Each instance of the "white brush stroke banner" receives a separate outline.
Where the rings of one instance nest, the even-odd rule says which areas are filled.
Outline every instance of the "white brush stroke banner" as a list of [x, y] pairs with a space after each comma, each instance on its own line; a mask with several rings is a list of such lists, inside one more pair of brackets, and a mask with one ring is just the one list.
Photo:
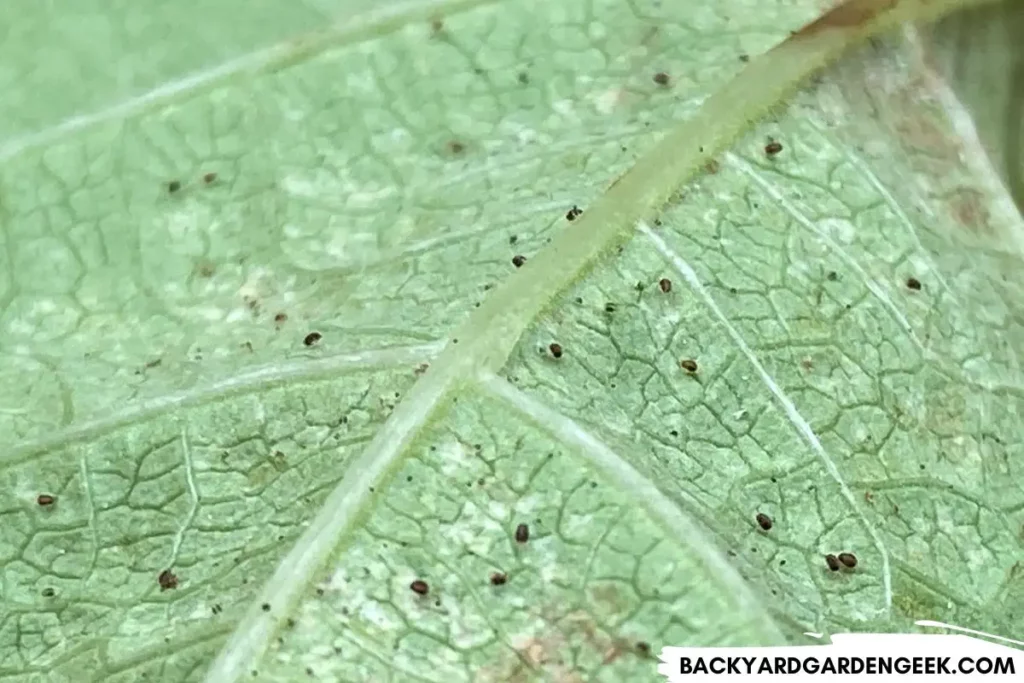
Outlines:
[[[772, 647], [709, 647], [701, 648], [665, 647], [660, 654], [658, 672], [667, 677], [670, 683], [695, 683], [713, 680], [718, 683], [758, 677], [767, 678], [783, 677], [796, 683], [819, 681], [824, 677], [839, 676], [843, 682], [923, 681], [943, 676], [956, 676], [958, 683], [977, 681], [1024, 681], [1024, 651], [966, 635], [944, 634], [839, 634], [831, 636], [831, 643], [819, 645]], [[1021, 646], [1022, 642], [938, 622], [918, 621], [917, 625], [949, 629]]]

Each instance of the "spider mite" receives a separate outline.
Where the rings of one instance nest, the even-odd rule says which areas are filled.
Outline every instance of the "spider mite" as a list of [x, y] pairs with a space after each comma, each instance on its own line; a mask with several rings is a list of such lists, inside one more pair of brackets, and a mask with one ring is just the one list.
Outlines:
[[51, 495], [47, 494], [40, 494], [37, 498], [37, 504], [42, 507], [48, 507], [53, 505], [56, 501], [55, 497]]
[[526, 257], [519, 255], [515, 255], [512, 259], [512, 264], [517, 268], [521, 267], [526, 261]]
[[659, 287], [663, 293], [669, 293], [672, 288], [672, 281], [666, 278], [659, 279]]
[[515, 540], [521, 544], [525, 544], [529, 539], [529, 527], [525, 524], [519, 524], [515, 530]]
[[551, 343], [549, 346], [549, 350], [553, 358], [557, 359], [562, 357], [563, 353], [563, 350], [560, 344], [556, 343]]
[[429, 587], [426, 581], [420, 580], [422, 579], [418, 579], [411, 582], [410, 589], [415, 593], [419, 595], [427, 595], [429, 591]]
[[828, 567], [831, 571], [838, 571], [840, 568], [840, 564], [839, 560], [834, 554], [830, 554], [825, 555], [825, 560]]
[[318, 332], [313, 331], [306, 335], [303, 341], [304, 345], [308, 347], [312, 346], [318, 342], [322, 339], [322, 335]]
[[783, 150], [782, 144], [774, 140], [769, 141], [764, 148], [765, 154], [769, 157], [773, 157], [779, 153]]
[[158, 575], [158, 583], [162, 591], [172, 589], [176, 589], [178, 586], [178, 577], [169, 569], [165, 569]]
[[490, 577], [490, 584], [497, 586], [502, 585], [506, 583], [508, 578], [504, 572], [493, 572]]
[[773, 525], [772, 519], [767, 515], [763, 513], [758, 513], [756, 516], [756, 520], [762, 530], [767, 531], [771, 529]]
[[844, 552], [839, 554], [837, 559], [846, 567], [851, 569], [857, 566], [857, 559], [855, 555], [848, 552]]
[[572, 221], [584, 212], [575, 205], [573, 205], [566, 214], [566, 220]]
[[697, 372], [698, 368], [697, 362], [689, 358], [684, 360], [680, 361], [680, 367], [688, 373], [693, 374]]
[[670, 78], [668, 74], [664, 72], [659, 72], [654, 74], [653, 81], [658, 85], [663, 86], [667, 86], [670, 82]]

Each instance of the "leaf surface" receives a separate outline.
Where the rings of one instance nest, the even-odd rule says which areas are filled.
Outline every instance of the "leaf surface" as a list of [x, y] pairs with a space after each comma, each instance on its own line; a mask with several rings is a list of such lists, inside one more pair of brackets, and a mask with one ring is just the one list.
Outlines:
[[[977, 139], [963, 136], [956, 95], [924, 59], [914, 31], [870, 42], [777, 108], [808, 73], [854, 41], [839, 22], [789, 36], [820, 14], [815, 3], [701, 5], [513, 2], [391, 5], [370, 11], [307, 5], [277, 21], [217, 19], [151, 42], [126, 35], [78, 60], [83, 79], [54, 107], [37, 90], [57, 81], [46, 69], [15, 79], [0, 143], [0, 345], [3, 506], [0, 676], [15, 680], [306, 680], [654, 680], [654, 652], [666, 645], [801, 643], [803, 631], [910, 630], [924, 618], [1014, 637], [1024, 607], [1020, 426], [1021, 219]], [[205, 47], [176, 62], [153, 57], [126, 82], [112, 66], [191, 43]], [[23, 61], [30, 45], [60, 42], [59, 22], [13, 45]], [[824, 554], [855, 552], [855, 571], [829, 572]], [[743, 138], [748, 121], [773, 114]]]

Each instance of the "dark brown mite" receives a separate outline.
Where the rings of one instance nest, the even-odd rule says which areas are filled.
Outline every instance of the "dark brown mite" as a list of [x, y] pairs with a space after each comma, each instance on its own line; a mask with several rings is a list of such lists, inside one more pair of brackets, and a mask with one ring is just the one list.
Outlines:
[[662, 86], [666, 86], [670, 83], [670, 78], [668, 74], [663, 72], [659, 72], [653, 75], [653, 81], [658, 85]]
[[525, 524], [519, 524], [515, 530], [515, 539], [517, 542], [522, 544], [527, 542], [529, 539], [529, 527]]
[[764, 151], [767, 156], [772, 157], [776, 155], [781, 152], [783, 148], [782, 144], [777, 141], [772, 140], [765, 146]]
[[913, 277], [909, 277], [906, 282], [906, 286], [910, 289], [915, 291], [919, 291], [922, 286], [919, 280]]
[[670, 292], [672, 288], [672, 281], [666, 278], [659, 279], [659, 286], [662, 292], [666, 293]]
[[680, 362], [680, 367], [687, 372], [692, 374], [697, 372], [698, 368], [696, 361], [689, 359], [685, 359]]
[[512, 259], [512, 264], [517, 268], [521, 267], [526, 261], [526, 257], [519, 255], [515, 255]]
[[55, 497], [51, 495], [47, 494], [40, 494], [37, 498], [37, 505], [44, 507], [52, 506], [56, 501]]
[[322, 339], [322, 335], [318, 332], [314, 332], [307, 334], [303, 340], [304, 345], [308, 347], [312, 346], [318, 342]]
[[552, 356], [557, 359], [562, 357], [563, 354], [563, 350], [560, 344], [556, 343], [551, 343], [549, 346], [549, 350]]
[[637, 652], [641, 655], [647, 657], [650, 653], [651, 649], [650, 644], [645, 641], [638, 641], [635, 645]]
[[827, 554], [825, 557], [826, 564], [831, 571], [838, 571], [840, 568], [840, 563], [838, 559], [835, 555], [831, 554]]
[[178, 577], [169, 569], [165, 569], [158, 575], [158, 581], [161, 591], [178, 588]]
[[181, 186], [180, 181], [174, 180], [168, 183], [167, 186], [168, 192], [173, 194], [180, 190]]
[[213, 172], [208, 172], [203, 175], [203, 179], [204, 183], [209, 184], [213, 183], [217, 178], [217, 174]]
[[566, 214], [566, 220], [572, 221], [584, 212], [575, 205], [573, 205]]
[[51, 598], [55, 596], [56, 592], [54, 588], [50, 587], [42, 588], [41, 595], [44, 597]]
[[857, 563], [857, 559], [855, 555], [849, 552], [845, 552], [839, 554], [837, 559], [844, 565], [848, 568], [852, 568], [856, 567]]
[[274, 318], [275, 323], [279, 324], [287, 321], [287, 314], [282, 312], [276, 314]]
[[262, 611], [266, 612], [270, 612], [271, 607], [269, 603], [263, 603], [261, 606]]
[[606, 303], [604, 308], [605, 312], [609, 313], [613, 313], [616, 309], [616, 305], [614, 303], [608, 302], [610, 303]]
[[493, 572], [490, 577], [490, 584], [497, 586], [502, 585], [506, 583], [508, 578], [506, 574], [502, 572]]
[[415, 593], [419, 595], [427, 595], [429, 591], [429, 587], [427, 583], [422, 580], [418, 579], [411, 582], [410, 589]]
[[773, 525], [772, 519], [767, 515], [763, 513], [758, 513], [756, 516], [756, 520], [762, 530], [767, 531], [771, 529]]

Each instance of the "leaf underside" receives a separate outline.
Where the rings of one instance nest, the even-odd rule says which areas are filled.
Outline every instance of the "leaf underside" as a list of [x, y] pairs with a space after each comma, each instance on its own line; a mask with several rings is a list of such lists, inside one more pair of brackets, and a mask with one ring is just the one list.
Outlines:
[[[986, 153], [955, 124], [956, 97], [926, 60], [911, 28], [860, 48], [739, 139], [735, 136], [853, 37], [788, 33], [818, 16], [816, 2], [681, 8], [649, 2], [392, 4], [266, 51], [257, 47], [300, 33], [338, 11], [325, 3], [260, 19], [227, 46], [202, 33], [179, 65], [137, 58], [140, 96], [125, 100], [101, 45], [78, 63], [84, 77], [53, 104], [29, 96], [63, 73], [40, 68], [4, 97], [0, 147], [0, 429], [9, 437], [0, 456], [1, 679], [25, 681], [249, 680], [510, 681], [654, 680], [655, 654], [663, 645], [803, 643], [802, 632], [907, 631], [926, 618], [1017, 638], [1024, 609], [1021, 415], [1021, 219], [998, 183], [983, 175]], [[857, 570], [831, 573], [822, 556], [854, 551]], [[26, 51], [59, 34], [38, 29], [11, 43]], [[176, 81], [176, 76], [219, 60], [230, 66]], [[233, 26], [226, 1], [207, 27]], [[147, 49], [143, 31], [119, 49]]]

